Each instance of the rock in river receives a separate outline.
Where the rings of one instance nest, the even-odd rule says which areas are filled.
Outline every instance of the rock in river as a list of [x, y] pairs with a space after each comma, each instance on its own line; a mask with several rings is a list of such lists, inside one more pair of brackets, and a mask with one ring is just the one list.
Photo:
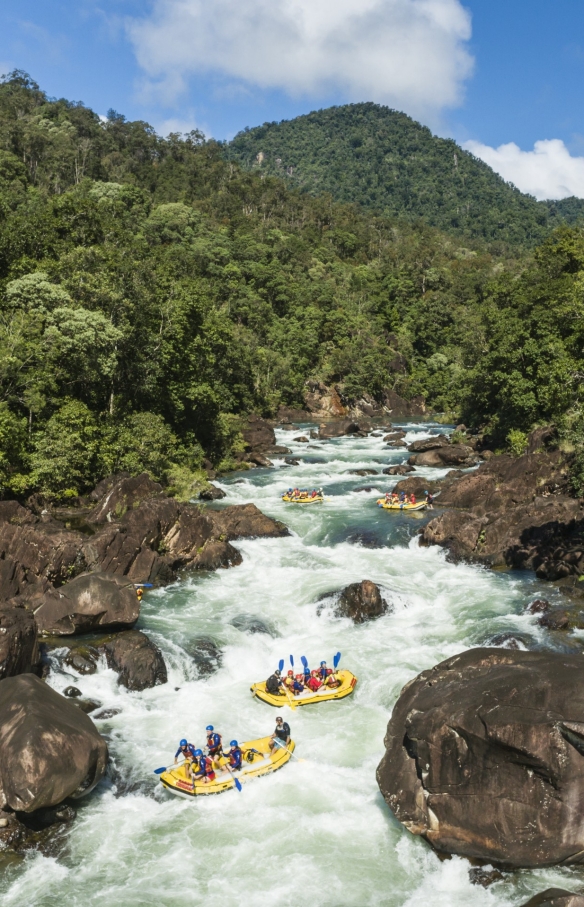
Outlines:
[[119, 683], [132, 691], [140, 691], [167, 682], [167, 670], [161, 653], [157, 646], [141, 631], [132, 630], [117, 634], [100, 646], [100, 651], [105, 652], [108, 666], [117, 672], [119, 676]]
[[140, 606], [133, 583], [124, 578], [96, 571], [78, 576], [61, 588], [48, 590], [34, 607], [35, 616], [39, 629], [43, 633], [62, 636], [108, 630], [127, 629], [133, 627], [140, 613]]
[[[358, 624], [378, 618], [389, 610], [389, 605], [382, 596], [379, 587], [374, 583], [368, 580], [364, 580], [358, 583], [351, 584], [343, 589], [333, 607], [334, 614], [338, 617], [348, 617]], [[323, 597], [329, 597], [330, 593]]]
[[449, 659], [419, 675], [403, 688], [386, 731], [386, 752], [376, 774], [382, 794], [399, 820], [413, 833], [422, 836], [440, 852], [453, 853], [513, 867], [537, 867], [582, 861], [584, 842], [584, 680], [581, 655], [476, 648]]
[[104, 775], [108, 754], [106, 744], [89, 717], [31, 673], [0, 680], [0, 807], [27, 812], [59, 804], [67, 797], [77, 798], [86, 795]]
[[551, 888], [533, 897], [521, 907], [584, 907], [584, 895], [571, 892], [564, 889]]

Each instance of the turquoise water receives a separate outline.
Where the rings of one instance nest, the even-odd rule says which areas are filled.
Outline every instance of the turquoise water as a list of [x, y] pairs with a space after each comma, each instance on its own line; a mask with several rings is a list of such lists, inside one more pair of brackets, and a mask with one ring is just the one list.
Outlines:
[[[380, 437], [294, 444], [292, 433], [278, 431], [278, 439], [308, 461], [296, 467], [251, 471], [223, 482], [227, 504], [253, 502], [291, 527], [291, 538], [237, 542], [244, 558], [241, 567], [191, 577], [145, 596], [140, 625], [161, 647], [169, 668], [169, 683], [138, 694], [118, 688], [116, 675], [103, 664], [94, 676], [55, 672], [49, 681], [59, 691], [71, 683], [121, 714], [97, 724], [110, 743], [113, 773], [81, 807], [58, 860], [34, 854], [0, 872], [1, 905], [171, 907], [202, 904], [212, 898], [225, 907], [317, 903], [322, 907], [467, 907], [511, 907], [552, 884], [575, 888], [579, 878], [570, 870], [515, 873], [486, 890], [470, 883], [465, 859], [440, 860], [422, 840], [413, 837], [392, 818], [379, 793], [374, 779], [389, 715], [403, 685], [420, 671], [468, 647], [505, 632], [517, 632], [543, 644], [545, 639], [523, 606], [542, 591], [533, 577], [447, 563], [442, 550], [420, 548], [414, 535], [426, 516], [384, 512], [375, 506], [376, 497], [400, 478], [350, 475], [352, 469], [382, 467], [405, 460], [405, 453], [387, 450]], [[292, 761], [282, 771], [216, 797], [188, 802], [165, 793], [151, 770], [170, 761], [181, 736], [202, 745], [206, 724], [213, 723], [226, 738], [252, 739], [273, 732], [276, 711], [252, 698], [248, 684], [266, 677], [282, 658], [306, 656], [312, 664], [342, 651], [342, 664], [360, 678], [354, 695], [345, 701], [295, 711], [282, 708], [304, 762]], [[360, 626], [316, 612], [318, 595], [366, 578], [381, 585], [393, 611], [377, 621]], [[211, 636], [223, 649], [222, 669], [204, 681], [186, 651], [195, 636]], [[305, 508], [283, 505], [278, 495], [290, 485], [325, 487], [326, 503]], [[260, 617], [272, 633], [248, 635], [230, 623], [241, 613]], [[408, 441], [442, 428], [422, 424], [408, 426]], [[431, 478], [445, 473], [429, 469], [421, 473]]]

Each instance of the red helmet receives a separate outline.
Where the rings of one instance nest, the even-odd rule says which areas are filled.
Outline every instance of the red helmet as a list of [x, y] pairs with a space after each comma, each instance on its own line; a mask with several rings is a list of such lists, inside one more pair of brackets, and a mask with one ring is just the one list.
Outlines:
[[294, 671], [290, 670], [286, 673], [288, 673], [288, 676], [293, 676], [293, 672]]

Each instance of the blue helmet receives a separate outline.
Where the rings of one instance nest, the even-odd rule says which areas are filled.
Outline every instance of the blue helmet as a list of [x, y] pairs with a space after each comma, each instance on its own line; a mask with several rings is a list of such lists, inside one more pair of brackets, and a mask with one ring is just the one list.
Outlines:
[[194, 755], [197, 757], [201, 757], [203, 754], [201, 749], [197, 749], [194, 751]]
[[320, 666], [326, 665], [326, 661], [321, 661], [320, 664]]
[[230, 742], [230, 746], [233, 747], [238, 747], [238, 742], [237, 740], [233, 740], [231, 741]]
[[212, 732], [214, 729], [215, 728], [211, 725], [210, 725], [206, 727], [206, 730]]
[[180, 746], [182, 747], [187, 746], [187, 740], [183, 738], [183, 739], [180, 740]]

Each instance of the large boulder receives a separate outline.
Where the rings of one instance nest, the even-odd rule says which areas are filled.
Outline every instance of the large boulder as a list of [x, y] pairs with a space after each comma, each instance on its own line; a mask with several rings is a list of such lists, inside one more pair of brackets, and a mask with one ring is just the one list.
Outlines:
[[68, 797], [79, 798], [89, 793], [104, 775], [108, 756], [107, 745], [88, 716], [32, 674], [23, 674], [0, 681], [0, 807], [28, 813], [43, 807], [55, 806]]
[[248, 451], [252, 453], [264, 453], [269, 451], [276, 445], [276, 440], [274, 430], [272, 426], [258, 415], [252, 414], [245, 421], [242, 430], [242, 434]]
[[584, 677], [581, 655], [564, 655], [503, 649], [477, 649], [453, 657], [420, 675], [403, 688], [388, 725], [385, 752], [376, 776], [383, 796], [399, 820], [414, 834], [422, 835], [440, 852], [457, 854], [514, 867], [537, 867], [581, 861], [584, 844]]
[[0, 680], [20, 674], [38, 670], [40, 659], [37, 638], [37, 627], [34, 617], [31, 612], [21, 607], [0, 608]]
[[333, 609], [336, 617], [349, 617], [354, 623], [359, 624], [378, 618], [388, 611], [389, 607], [387, 602], [382, 596], [379, 587], [371, 581], [365, 580], [351, 584], [341, 591]]
[[415, 453], [420, 453], [439, 449], [443, 447], [447, 447], [451, 444], [449, 440], [445, 435], [441, 434], [412, 442], [408, 447], [408, 451]]
[[289, 536], [290, 532], [283, 523], [265, 515], [253, 503], [242, 505], [235, 505], [207, 513], [212, 523], [215, 538], [220, 536], [229, 541], [247, 538], [277, 538]]
[[328, 387], [322, 382], [311, 379], [306, 382], [305, 387], [304, 397], [306, 409], [310, 412], [312, 416], [317, 416], [327, 418], [338, 418], [346, 415], [347, 410], [342, 401], [338, 390], [334, 387]]
[[119, 674], [119, 683], [132, 691], [139, 691], [159, 685], [167, 682], [167, 670], [162, 654], [156, 645], [141, 631], [131, 630], [118, 633], [99, 647], [105, 654], [108, 666]]
[[89, 522], [102, 523], [120, 520], [126, 512], [135, 508], [144, 501], [164, 494], [162, 486], [151, 479], [146, 472], [134, 478], [123, 473], [103, 479], [90, 495], [91, 500], [96, 500], [97, 504], [88, 518]]
[[139, 616], [140, 606], [133, 583], [124, 578], [100, 572], [82, 574], [58, 589], [51, 589], [42, 595], [39, 603], [33, 600], [34, 613], [40, 633], [61, 636], [101, 631], [127, 629], [134, 625]]
[[521, 907], [584, 907], [584, 895], [571, 892], [564, 889], [550, 888], [532, 898]]
[[360, 430], [360, 425], [355, 419], [346, 419], [341, 421], [331, 421], [320, 424], [319, 429], [319, 436], [321, 440], [331, 439], [353, 434], [357, 434]]
[[470, 446], [464, 445], [451, 445], [447, 443], [423, 452], [412, 455], [408, 461], [410, 465], [414, 465], [419, 468], [423, 467], [440, 468], [456, 467], [467, 468], [476, 465], [479, 461], [478, 457]]
[[505, 455], [497, 456], [483, 463], [475, 472], [462, 476], [459, 481], [442, 484], [439, 505], [453, 510], [437, 517], [424, 527], [421, 536], [422, 544], [438, 544], [447, 548], [454, 559], [466, 559], [494, 566], [510, 566], [535, 570], [540, 578], [555, 579], [584, 573], [584, 551], [580, 539], [584, 516], [581, 503], [568, 494], [569, 459], [559, 451], [530, 454], [515, 458]]

